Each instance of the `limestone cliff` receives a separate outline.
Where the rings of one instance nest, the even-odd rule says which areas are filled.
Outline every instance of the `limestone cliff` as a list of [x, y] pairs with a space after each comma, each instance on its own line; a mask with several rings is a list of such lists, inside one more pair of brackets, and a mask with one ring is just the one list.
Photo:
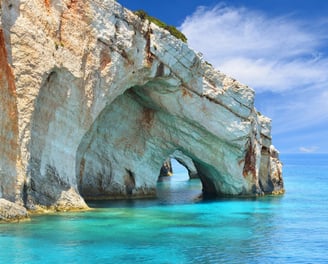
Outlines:
[[83, 198], [135, 197], [155, 195], [157, 177], [164, 160], [177, 151], [192, 161], [202, 182], [204, 193], [212, 195], [257, 195], [283, 191], [282, 168], [276, 151], [271, 144], [271, 133], [270, 120], [258, 114], [254, 107], [254, 91], [216, 70], [185, 44], [154, 24], [142, 19], [112, 0], [99, 1], [67, 0], [1, 0], [0, 58], [0, 141], [0, 197], [32, 209], [47, 207], [61, 210], [87, 208]]

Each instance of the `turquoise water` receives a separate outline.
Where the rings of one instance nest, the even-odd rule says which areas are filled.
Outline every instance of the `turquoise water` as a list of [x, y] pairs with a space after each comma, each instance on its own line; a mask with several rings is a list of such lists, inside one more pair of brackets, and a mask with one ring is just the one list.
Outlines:
[[286, 195], [278, 197], [262, 197], [255, 199], [220, 199], [213, 201], [200, 201], [197, 197], [201, 190], [201, 185], [197, 180], [183, 181], [183, 172], [178, 172], [176, 178], [159, 183], [158, 190], [159, 195], [158, 199], [149, 200], [90, 203], [96, 209], [90, 212], [70, 213], [33, 217], [31, 221], [18, 224], [0, 224], [0, 263], [209, 263], [328, 263], [328, 155], [285, 155], [281, 157], [284, 163], [284, 174]]

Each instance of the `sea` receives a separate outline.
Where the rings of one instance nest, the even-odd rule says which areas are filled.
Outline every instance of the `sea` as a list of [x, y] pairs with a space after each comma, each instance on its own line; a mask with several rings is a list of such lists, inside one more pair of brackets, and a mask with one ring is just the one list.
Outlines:
[[286, 154], [281, 156], [286, 193], [280, 196], [267, 196], [249, 199], [223, 198], [212, 200], [200, 200], [201, 186], [199, 180], [189, 180], [186, 171], [174, 161], [174, 175], [158, 183], [156, 199], [107, 201], [89, 202], [92, 211], [60, 213], [32, 217], [30, 221], [11, 224], [0, 224], [0, 263], [128, 263], [164, 263], [316, 263], [328, 263], [328, 154]]

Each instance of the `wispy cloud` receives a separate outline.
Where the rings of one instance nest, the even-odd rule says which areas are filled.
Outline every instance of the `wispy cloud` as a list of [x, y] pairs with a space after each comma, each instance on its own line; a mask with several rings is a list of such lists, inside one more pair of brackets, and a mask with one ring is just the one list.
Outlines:
[[305, 153], [314, 153], [320, 148], [316, 146], [312, 146], [310, 147], [300, 147], [299, 150], [300, 152]]
[[[257, 93], [256, 104], [260, 111], [273, 119], [273, 136], [284, 137], [290, 137], [294, 134], [299, 136], [315, 132], [317, 136], [312, 141], [294, 145], [294, 149], [303, 152], [307, 150], [317, 151], [317, 148], [298, 147], [302, 145], [323, 145], [318, 141], [325, 140], [326, 136], [310, 129], [314, 126], [327, 128], [328, 124], [328, 20], [324, 18], [310, 21], [297, 19], [291, 14], [287, 14], [277, 17], [273, 17], [263, 12], [251, 10], [243, 7], [233, 7], [223, 4], [219, 4], [213, 8], [199, 7], [193, 14], [186, 18], [180, 28], [187, 36], [189, 44], [194, 49], [203, 53], [206, 60], [223, 72], [254, 88]], [[288, 145], [288, 140], [283, 139]]]
[[327, 32], [323, 32], [323, 28], [327, 27], [328, 23], [319, 20], [315, 24], [302, 21], [293, 20], [292, 16], [269, 17], [257, 11], [252, 11], [245, 8], [234, 8], [221, 4], [211, 9], [199, 7], [194, 14], [186, 18], [180, 28], [188, 37], [189, 44], [197, 50], [203, 52], [206, 59], [224, 72], [255, 88], [258, 92], [268, 90], [281, 91], [295, 88], [301, 85], [315, 85], [319, 83], [328, 84], [327, 70], [328, 60], [320, 50], [326, 40]]

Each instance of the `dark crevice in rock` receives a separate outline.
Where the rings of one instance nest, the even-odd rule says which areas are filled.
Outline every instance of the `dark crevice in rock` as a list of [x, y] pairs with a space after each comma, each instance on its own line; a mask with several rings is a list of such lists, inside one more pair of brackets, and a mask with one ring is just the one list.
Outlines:
[[156, 77], [160, 77], [164, 76], [164, 71], [165, 65], [162, 63], [160, 63], [157, 69], [156, 76]]
[[24, 206], [25, 207], [27, 208], [28, 194], [28, 187], [26, 182], [25, 181], [22, 189], [22, 198]]
[[125, 190], [127, 194], [128, 196], [129, 194], [129, 196], [133, 194], [133, 190], [135, 189], [135, 176], [133, 172], [131, 170], [127, 169], [126, 170], [127, 174], [124, 177]]

